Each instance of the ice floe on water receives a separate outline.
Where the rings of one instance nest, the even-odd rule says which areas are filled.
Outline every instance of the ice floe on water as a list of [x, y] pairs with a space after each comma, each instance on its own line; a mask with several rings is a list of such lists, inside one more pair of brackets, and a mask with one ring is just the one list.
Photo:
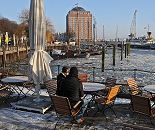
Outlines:
[[[138, 81], [144, 85], [147, 84], [151, 84], [155, 83], [154, 78], [155, 80], [155, 73], [151, 73], [154, 72], [155, 72], [155, 50], [145, 50], [135, 49], [131, 49], [130, 54], [127, 58], [126, 57], [125, 59], [123, 54], [123, 59], [121, 62], [120, 57], [121, 57], [120, 54], [119, 50], [117, 50], [116, 57], [116, 61], [115, 66], [113, 66], [112, 57], [112, 51], [110, 50], [107, 51], [105, 58], [105, 69], [103, 73], [101, 69], [102, 63], [102, 55], [92, 56], [88, 59], [80, 58], [71, 59], [67, 59], [55, 61], [52, 62], [52, 67], [53, 74], [57, 75], [58, 68], [57, 65], [60, 65], [61, 67], [66, 65], [69, 66], [75, 66], [79, 67], [80, 72], [86, 72], [90, 74], [90, 80], [93, 80], [94, 77], [95, 81], [101, 81], [107, 77], [110, 76], [116, 77], [118, 80], [122, 80], [124, 76], [125, 77], [136, 77]], [[149, 72], [144, 72], [144, 71], [148, 71]], [[61, 71], [61, 70], [62, 69], [58, 70]], [[134, 70], [135, 68], [135, 72]]]

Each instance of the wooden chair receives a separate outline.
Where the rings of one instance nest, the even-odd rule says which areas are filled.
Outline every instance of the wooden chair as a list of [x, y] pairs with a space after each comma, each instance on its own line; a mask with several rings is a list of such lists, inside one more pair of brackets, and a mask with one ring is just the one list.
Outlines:
[[[105, 110], [109, 108], [110, 108], [115, 115], [116, 115], [116, 114], [112, 107], [113, 107], [117, 94], [119, 93], [120, 87], [119, 85], [115, 85], [115, 86], [110, 88], [108, 92], [107, 96], [103, 97], [102, 95], [99, 97], [95, 99], [95, 101], [97, 105], [97, 112], [95, 114], [99, 111], [103, 111], [102, 112], [105, 116]], [[104, 108], [100, 110], [99, 105], [102, 105], [103, 107]]]
[[1, 84], [0, 89], [0, 101], [1, 103], [5, 103], [9, 105], [11, 105], [9, 101], [10, 95], [11, 97], [12, 92], [13, 91], [9, 90], [8, 86], [5, 86]]
[[107, 95], [108, 91], [111, 87], [115, 86], [116, 84], [117, 79], [113, 78], [107, 77], [105, 83], [104, 83], [106, 87], [107, 88], [102, 91], [99, 91], [98, 94], [105, 96]]
[[63, 117], [67, 116], [71, 117], [71, 122], [73, 123], [75, 122], [76, 124], [76, 117], [79, 112], [80, 112], [81, 106], [80, 107], [81, 102], [80, 100], [75, 106], [74, 105], [72, 109], [68, 98], [66, 97], [54, 95], [51, 95], [51, 97], [54, 107], [57, 117], [59, 118], [55, 126], [56, 129], [56, 126], [61, 117]]
[[78, 79], [79, 78], [81, 82], [87, 82], [88, 81], [88, 77], [89, 77], [87, 73], [82, 73], [78, 75]]
[[51, 98], [51, 95], [55, 95], [56, 94], [57, 86], [57, 80], [53, 79], [49, 80], [44, 82], [44, 83], [48, 93]]
[[134, 78], [129, 78], [128, 77], [127, 82], [129, 88], [130, 94], [134, 95], [141, 94], [142, 94], [142, 90], [140, 88], [137, 84]]
[[132, 107], [133, 113], [137, 113], [145, 115], [149, 117], [150, 117], [150, 120], [152, 124], [152, 117], [155, 117], [155, 108], [152, 108], [151, 105], [151, 101], [149, 97], [146, 97], [138, 95], [132, 95], [131, 97]]
[[109, 88], [115, 86], [116, 84], [117, 79], [108, 77], [107, 76], [105, 84], [107, 88]]

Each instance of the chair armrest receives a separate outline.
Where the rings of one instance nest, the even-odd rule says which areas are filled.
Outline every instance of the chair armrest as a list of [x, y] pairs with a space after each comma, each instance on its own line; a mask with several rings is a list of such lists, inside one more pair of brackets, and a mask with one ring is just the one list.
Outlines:
[[77, 102], [73, 107], [73, 109], [75, 109], [79, 106], [81, 106], [79, 105], [83, 102], [81, 100]]
[[96, 97], [95, 102], [100, 103], [104, 103], [107, 99], [107, 98], [102, 96], [102, 97], [97, 98]]

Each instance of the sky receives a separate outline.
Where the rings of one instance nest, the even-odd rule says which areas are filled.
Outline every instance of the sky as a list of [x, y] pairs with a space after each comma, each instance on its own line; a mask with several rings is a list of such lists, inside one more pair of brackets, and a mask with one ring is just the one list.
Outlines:
[[[133, 17], [134, 11], [137, 10], [136, 21], [136, 30], [137, 36], [142, 36], [146, 35], [147, 29], [147, 28], [149, 24], [149, 29], [152, 33], [152, 34], [155, 38], [155, 0], [44, 0], [44, 4], [46, 17], [48, 17], [52, 22], [54, 26], [55, 30], [55, 32], [65, 32], [66, 28], [66, 16], [69, 11], [78, 3], [78, 6], [82, 7], [86, 10], [91, 12], [94, 17], [95, 17], [97, 25], [97, 37], [98, 39], [103, 38], [103, 24], [104, 26], [104, 33], [105, 39], [115, 39], [116, 37], [121, 38], [127, 38], [130, 31], [132, 21]], [[30, 0], [1, 0], [0, 15], [1, 16], [9, 19], [15, 21], [19, 22], [18, 18], [23, 9], [29, 9], [30, 5]]]

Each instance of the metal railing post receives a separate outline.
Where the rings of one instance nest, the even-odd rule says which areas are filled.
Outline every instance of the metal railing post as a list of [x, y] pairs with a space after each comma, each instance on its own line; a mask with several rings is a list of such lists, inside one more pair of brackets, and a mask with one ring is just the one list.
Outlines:
[[134, 69], [134, 79], [136, 79], [136, 73], [137, 69]]
[[57, 73], [59, 74], [60, 72], [60, 65], [57, 65], [58, 69]]
[[93, 67], [93, 83], [95, 80], [95, 67]]

